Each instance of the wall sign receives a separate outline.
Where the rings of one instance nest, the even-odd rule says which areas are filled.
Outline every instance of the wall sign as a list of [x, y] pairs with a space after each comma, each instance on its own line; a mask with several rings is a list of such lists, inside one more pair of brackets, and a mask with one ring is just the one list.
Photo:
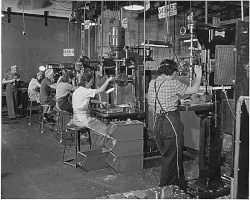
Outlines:
[[63, 56], [74, 56], [74, 49], [63, 49]]
[[86, 20], [84, 23], [85, 29], [89, 29], [90, 25], [90, 20]]
[[[165, 6], [159, 7], [158, 10], [158, 15], [159, 19], [167, 17], [166, 16], [166, 12], [168, 16], [172, 16], [177, 15], [177, 3], [173, 3], [169, 5], [167, 5], [167, 9], [166, 9], [165, 10]], [[167, 10], [167, 12], [165, 11]]]
[[123, 28], [127, 28], [128, 26], [128, 20], [129, 19], [126, 18], [122, 19], [122, 26]]

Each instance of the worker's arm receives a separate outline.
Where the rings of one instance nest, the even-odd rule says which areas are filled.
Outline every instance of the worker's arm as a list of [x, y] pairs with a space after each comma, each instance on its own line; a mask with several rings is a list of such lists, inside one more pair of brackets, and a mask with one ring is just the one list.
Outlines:
[[15, 82], [16, 79], [14, 78], [10, 80], [6, 80], [5, 78], [2, 80], [2, 84], [12, 83]]
[[114, 77], [109, 77], [111, 78], [108, 78], [105, 82], [100, 88], [96, 89], [96, 93], [95, 91], [96, 94], [101, 93], [106, 89], [110, 81], [114, 80]]
[[187, 88], [187, 89], [185, 93], [186, 94], [193, 94], [198, 92], [200, 86], [202, 74], [202, 71], [201, 66], [195, 65], [194, 71], [196, 75], [196, 78], [194, 83], [193, 86]]

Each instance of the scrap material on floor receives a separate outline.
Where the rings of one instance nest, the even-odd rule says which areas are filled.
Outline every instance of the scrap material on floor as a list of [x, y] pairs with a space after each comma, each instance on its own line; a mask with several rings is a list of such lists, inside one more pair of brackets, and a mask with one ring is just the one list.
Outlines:
[[[63, 143], [59, 143], [59, 138], [57, 134], [54, 130], [48, 129], [41, 135], [37, 122], [28, 127], [28, 119], [24, 118], [17, 120], [9, 121], [6, 117], [2, 117], [2, 183], [1, 198], [35, 198], [80, 198], [84, 199], [109, 197], [115, 194], [127, 194], [131, 191], [138, 191], [132, 195], [137, 195], [139, 191], [146, 191], [154, 188], [158, 188], [160, 172], [160, 157], [155, 157], [144, 159], [144, 169], [119, 173], [110, 167], [88, 172], [84, 171], [79, 168], [73, 168], [62, 163]], [[185, 157], [184, 167], [185, 171], [185, 176], [187, 180], [198, 178], [198, 158], [194, 159]], [[67, 156], [74, 156], [74, 140], [70, 137], [67, 143], [68, 150]], [[87, 139], [82, 136], [81, 144], [83, 152], [89, 150]], [[38, 118], [38, 116], [34, 116], [34, 121]]]

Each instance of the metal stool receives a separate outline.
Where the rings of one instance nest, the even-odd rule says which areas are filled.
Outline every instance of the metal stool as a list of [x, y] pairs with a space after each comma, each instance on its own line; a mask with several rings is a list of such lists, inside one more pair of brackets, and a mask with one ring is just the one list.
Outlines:
[[[49, 109], [50, 111], [51, 106], [47, 104], [43, 104], [45, 105], [41, 105], [42, 109], [41, 116], [41, 120], [40, 125], [41, 133], [44, 133], [44, 122], [45, 120], [44, 113], [45, 115], [44, 111], [45, 109]], [[56, 123], [52, 122], [50, 122], [46, 124], [52, 124], [57, 125], [57, 121]]]
[[67, 125], [67, 127], [65, 137], [65, 141], [63, 154], [62, 163], [77, 168], [77, 163], [73, 164], [70, 162], [74, 161], [75, 158], [70, 159], [66, 160], [65, 159], [66, 146], [67, 136], [67, 132], [74, 132], [75, 136], [75, 154], [76, 156], [79, 151], [80, 153], [80, 134], [81, 132], [88, 133], [89, 138], [90, 150], [92, 145], [91, 140], [90, 133], [90, 129], [86, 127], [81, 127], [73, 125]]
[[33, 108], [33, 103], [36, 104], [40, 105], [40, 104], [36, 102], [38, 101], [33, 101], [30, 99], [28, 99], [28, 103], [27, 116], [29, 116], [29, 121], [28, 125], [31, 125], [31, 121]]

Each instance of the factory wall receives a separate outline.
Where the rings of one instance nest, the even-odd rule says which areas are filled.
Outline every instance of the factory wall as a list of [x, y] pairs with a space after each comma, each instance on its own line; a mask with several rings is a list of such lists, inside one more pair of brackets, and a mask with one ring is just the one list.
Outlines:
[[[2, 17], [2, 47], [1, 51], [2, 57], [1, 64], [2, 76], [12, 65], [16, 65], [19, 67], [22, 81], [28, 82], [39, 68], [44, 62], [53, 62], [57, 61], [62, 62], [75, 62], [77, 54], [78, 44], [77, 37], [76, 24], [69, 23], [68, 19], [48, 18], [47, 21], [47, 26], [45, 26], [45, 20], [43, 16], [25, 16], [24, 21], [26, 28], [24, 36], [23, 33], [23, 15], [13, 15], [11, 17], [11, 23], [7, 23], [7, 16]], [[63, 57], [63, 50], [68, 48], [75, 48], [75, 57]]]

